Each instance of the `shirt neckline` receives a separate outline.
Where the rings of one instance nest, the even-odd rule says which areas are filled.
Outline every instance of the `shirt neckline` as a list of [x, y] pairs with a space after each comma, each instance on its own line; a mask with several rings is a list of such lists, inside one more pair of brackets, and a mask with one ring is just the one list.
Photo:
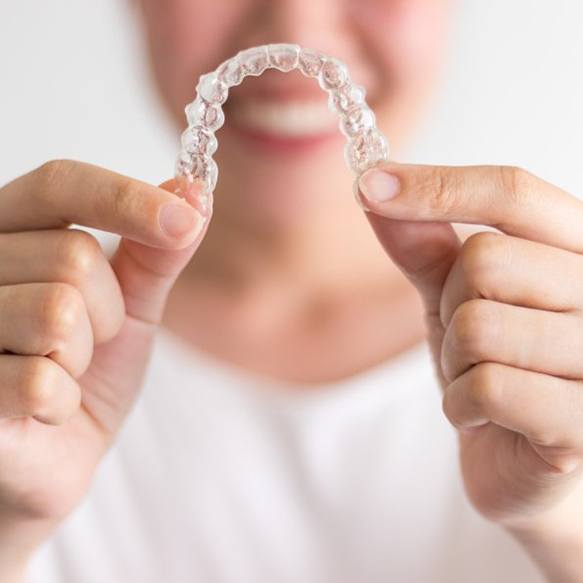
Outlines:
[[268, 387], [272, 392], [275, 387], [281, 393], [316, 395], [344, 392], [355, 386], [361, 386], [381, 377], [399, 378], [411, 375], [411, 371], [430, 365], [430, 359], [429, 348], [426, 340], [420, 341], [391, 357], [371, 366], [336, 380], [313, 383], [305, 383], [280, 379], [247, 369], [232, 362], [220, 358], [206, 351], [188, 343], [166, 327], [160, 327], [157, 342], [162, 345], [162, 349], [166, 350], [189, 366], [201, 365], [212, 370], [228, 380], [235, 380], [239, 383], [263, 389]]

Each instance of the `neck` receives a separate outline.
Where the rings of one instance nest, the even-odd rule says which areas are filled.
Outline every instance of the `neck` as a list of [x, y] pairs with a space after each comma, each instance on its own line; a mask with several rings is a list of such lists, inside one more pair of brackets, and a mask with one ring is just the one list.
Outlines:
[[243, 192], [230, 188], [217, 193], [212, 221], [204, 241], [172, 292], [167, 306], [164, 325], [190, 343], [222, 358], [274, 378], [315, 382], [343, 377], [394, 355], [419, 341], [426, 335], [418, 298], [410, 284], [385, 254], [375, 237], [363, 212], [344, 186], [344, 190], [326, 190], [336, 193], [333, 200], [312, 196], [295, 198], [294, 220], [276, 221], [286, 213], [268, 213], [269, 200], [258, 195], [251, 213], [246, 211]]

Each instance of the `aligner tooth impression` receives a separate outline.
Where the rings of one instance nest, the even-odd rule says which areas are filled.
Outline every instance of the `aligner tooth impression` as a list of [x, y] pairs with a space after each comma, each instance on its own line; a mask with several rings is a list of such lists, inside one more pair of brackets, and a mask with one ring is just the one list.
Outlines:
[[208, 211], [212, 206], [212, 199], [218, 176], [218, 168], [213, 156], [219, 146], [214, 133], [226, 122], [222, 107], [228, 98], [229, 88], [240, 84], [246, 76], [260, 76], [267, 68], [287, 72], [299, 69], [304, 76], [317, 79], [320, 86], [329, 96], [328, 105], [331, 111], [338, 115], [340, 131], [346, 136], [345, 161], [357, 177], [370, 167], [388, 159], [388, 146], [386, 138], [377, 128], [374, 114], [365, 101], [366, 89], [352, 83], [346, 66], [343, 62], [314, 50], [300, 47], [294, 44], [271, 44], [246, 49], [219, 65], [215, 71], [202, 75], [197, 83], [195, 99], [184, 108], [189, 126], [183, 133], [181, 139], [182, 148], [176, 164], [175, 173], [178, 194], [183, 193], [195, 180], [204, 184], [200, 200], [204, 218], [208, 220]]

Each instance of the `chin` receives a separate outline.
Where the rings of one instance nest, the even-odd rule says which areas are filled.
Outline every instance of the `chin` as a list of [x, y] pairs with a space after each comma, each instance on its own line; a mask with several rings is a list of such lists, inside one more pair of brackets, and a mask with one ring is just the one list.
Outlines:
[[268, 223], [275, 227], [288, 225], [303, 221], [310, 213], [319, 212], [326, 204], [327, 191], [310, 186], [309, 177], [294, 175], [284, 174], [277, 179], [269, 182], [238, 179], [236, 175], [222, 176], [219, 180], [223, 179], [223, 184], [218, 187], [215, 196], [215, 210], [227, 215], [231, 215], [249, 224], [260, 222], [264, 225]]
[[329, 191], [343, 186], [350, 191], [353, 177], [344, 160], [344, 139], [338, 130], [316, 137], [288, 137], [260, 135], [247, 135], [243, 140], [238, 130], [229, 128], [219, 139], [219, 149], [216, 156], [220, 171], [218, 189], [225, 192], [229, 198], [234, 195], [230, 191], [245, 190], [255, 202], [254, 207], [308, 208], [321, 205], [321, 200], [329, 197]]
[[224, 151], [218, 160], [219, 168], [225, 168], [220, 174], [215, 199], [215, 207], [220, 208], [227, 203], [241, 218], [271, 222], [275, 225], [288, 225], [301, 220], [305, 222], [306, 214], [328, 212], [341, 196], [351, 196], [353, 176], [344, 164], [342, 146], [332, 139], [328, 147], [304, 156], [281, 156], [266, 154], [262, 156], [248, 151], [233, 150], [229, 152]]

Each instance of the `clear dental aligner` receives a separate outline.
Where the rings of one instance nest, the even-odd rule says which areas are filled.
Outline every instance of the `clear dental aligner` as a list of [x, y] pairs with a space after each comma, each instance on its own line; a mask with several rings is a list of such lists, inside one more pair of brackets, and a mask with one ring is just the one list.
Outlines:
[[224, 124], [225, 118], [222, 106], [227, 100], [230, 88], [240, 84], [246, 76], [258, 76], [268, 69], [276, 69], [285, 73], [299, 69], [304, 76], [317, 79], [321, 88], [329, 94], [329, 109], [339, 115], [339, 128], [346, 137], [345, 158], [347, 164], [357, 177], [370, 167], [388, 159], [388, 147], [386, 138], [376, 127], [375, 115], [365, 102], [365, 89], [351, 82], [346, 65], [338, 60], [311, 49], [302, 48], [294, 44], [271, 44], [246, 49], [224, 62], [214, 71], [200, 77], [196, 90], [196, 98], [184, 108], [189, 125], [181, 137], [182, 148], [176, 164], [175, 175], [179, 193], [187, 189], [190, 183], [200, 181], [203, 185], [203, 191], [200, 201], [205, 218], [212, 204], [212, 198], [218, 177], [218, 168], [213, 156], [219, 146], [214, 133]]

